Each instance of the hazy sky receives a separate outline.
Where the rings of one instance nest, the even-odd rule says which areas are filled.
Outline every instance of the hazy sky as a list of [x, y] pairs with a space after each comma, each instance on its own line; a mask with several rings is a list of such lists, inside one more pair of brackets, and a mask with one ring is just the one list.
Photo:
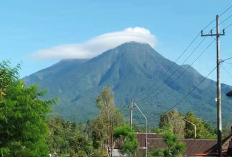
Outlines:
[[[10, 59], [14, 66], [18, 63], [22, 63], [21, 78], [51, 65], [62, 59], [69, 58], [91, 58], [110, 48], [127, 41], [132, 40], [143, 42], [148, 42], [156, 50], [165, 57], [173, 61], [181, 54], [200, 31], [209, 23], [216, 18], [216, 14], [222, 13], [228, 6], [232, 4], [232, 0], [196, 0], [192, 1], [182, 0], [171, 1], [151, 0], [72, 0], [65, 1], [57, 0], [42, 0], [38, 1], [32, 0], [22, 0], [18, 1], [2, 1], [0, 7], [0, 60]], [[213, 68], [216, 64], [216, 43], [214, 43], [193, 66], [202, 74], [206, 76]], [[232, 26], [226, 30], [226, 36], [221, 37], [221, 54], [223, 60], [232, 56]], [[209, 36], [186, 63], [189, 64], [206, 48], [213, 39]], [[178, 63], [181, 64], [200, 42], [203, 38], [199, 36], [192, 46]], [[222, 69], [222, 82], [232, 85], [232, 77]], [[232, 15], [232, 8], [220, 17], [220, 22]], [[232, 76], [232, 64], [225, 64], [223, 66]], [[232, 23], [232, 18], [220, 25], [221, 29]], [[215, 22], [204, 31], [207, 32], [215, 26]], [[216, 76], [215, 73], [209, 77], [215, 80]], [[231, 59], [228, 63], [232, 63]]]

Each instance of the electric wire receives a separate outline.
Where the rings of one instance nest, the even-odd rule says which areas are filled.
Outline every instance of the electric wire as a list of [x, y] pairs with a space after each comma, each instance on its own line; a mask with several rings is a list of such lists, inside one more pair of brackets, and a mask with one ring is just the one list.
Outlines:
[[[172, 106], [169, 110], [159, 115], [166, 114], [169, 112], [175, 107], [180, 104], [180, 102], [181, 102], [188, 96], [196, 89], [197, 89], [199, 85], [205, 81], [212, 73], [217, 67], [217, 66], [202, 80], [202, 82], [201, 82], [187, 95], [182, 99], [181, 100], [181, 101], [176, 104], [177, 105]], [[222, 64], [221, 63], [222, 68], [229, 74], [227, 75], [230, 75], [232, 79], [232, 76], [225, 68], [224, 68]], [[151, 120], [156, 120], [157, 118], [157, 117], [153, 119]], [[205, 102], [207, 103], [203, 103], [206, 104], [210, 102]], [[232, 57], [230, 58], [227, 59], [232, 59]], [[213, 99], [212, 97], [209, 101], [212, 99]], [[149, 122], [151, 121], [150, 119]]]
[[[169, 70], [165, 70], [167, 71], [158, 79], [158, 81], [150, 87], [142, 94], [137, 98], [134, 100], [136, 100], [139, 102], [147, 98], [148, 96], [140, 100], [139, 101], [136, 99], [139, 99], [152, 88], [163, 78], [166, 74], [175, 64], [183, 55], [188, 49], [193, 43], [197, 38], [200, 33], [199, 33], [192, 42], [187, 48], [184, 52], [184, 53], [182, 53], [180, 57], [178, 57], [177, 61], [176, 61], [170, 66], [171, 67], [167, 69]], [[198, 45], [194, 50], [186, 59], [182, 64], [183, 65], [192, 55], [199, 47], [203, 42], [206, 38], [205, 36], [202, 41], [201, 39], [200, 45], [199, 43]], [[170, 77], [163, 82], [162, 85], [155, 89], [155, 91], [157, 90], [167, 82], [165, 81], [167, 81], [181, 68], [179, 67], [173, 72], [175, 73], [172, 73]], [[209, 24], [208, 24], [204, 29], [206, 28], [216, 20], [214, 20]], [[228, 18], [221, 23], [219, 25], [223, 23], [224, 22], [230, 18]], [[215, 40], [216, 40], [216, 38], [212, 38]], [[215, 26], [213, 29], [216, 28]], [[208, 35], [210, 33], [209, 31]], [[154, 93], [153, 91], [152, 93]], [[228, 26], [227, 27], [228, 29]]]
[[[180, 75], [173, 81], [167, 86], [169, 86], [182, 76], [196, 61], [200, 58], [203, 54], [213, 43], [216, 39], [216, 37], [210, 44], [194, 61], [194, 63], [193, 61], [191, 65], [190, 63], [190, 66], [184, 70], [184, 72]], [[143, 102], [144, 103], [149, 101], [153, 98], [157, 96], [162, 93], [165, 89], [165, 88], [159, 92], [153, 97], [149, 99], [146, 101], [144, 101], [146, 99], [152, 95], [156, 92], [156, 90], [154, 91], [146, 97], [139, 102], [143, 101]], [[166, 80], [165, 81], [162, 85], [157, 88], [158, 89], [165, 84], [168, 79]], [[225, 60], [225, 61], [229, 59], [232, 59], [232, 57]], [[168, 78], [171, 78], [173, 75], [172, 75]], [[176, 72], [172, 73], [174, 74]]]
[[222, 24], [232, 17], [232, 15], [230, 15], [230, 16], [226, 18], [226, 19], [221, 22], [220, 21], [220, 26]]
[[[232, 17], [232, 15], [230, 15], [230, 16], [226, 18], [226, 19], [219, 23], [219, 27], [221, 25]], [[213, 30], [217, 27], [215, 25], [211, 30]], [[216, 19], [212, 21], [212, 23], [216, 21]], [[224, 29], [228, 28], [228, 26], [225, 28]], [[228, 25], [231, 26], [232, 24]], [[221, 16], [220, 14], [219, 18]], [[232, 4], [231, 6], [230, 9], [232, 6]], [[203, 28], [202, 31], [204, 30]], [[213, 38], [212, 35], [211, 37]]]
[[[187, 47], [181, 54], [173, 63], [165, 72], [161, 77], [159, 77], [155, 84], [154, 84], [151, 86], [144, 92], [139, 96], [137, 97], [139, 98], [134, 98], [134, 100], [139, 99], [152, 88], [164, 77], [167, 73], [179, 60], [186, 52], [196, 40], [201, 33], [199, 32], [196, 36]], [[212, 23], [216, 21], [217, 20], [212, 20], [211, 22], [202, 29], [203, 30], [209, 27]], [[201, 45], [202, 43], [204, 40], [204, 38], [201, 42]], [[192, 52], [190, 56], [189, 57], [191, 56], [193, 52]], [[200, 46], [199, 44], [198, 48]], [[195, 49], [194, 51], [196, 51]]]
[[218, 16], [221, 16], [227, 12], [228, 10], [232, 8], [232, 4], [231, 6], [232, 2], [231, 1], [228, 5], [230, 6]]
[[[194, 63], [203, 55], [210, 46], [214, 43], [215, 39], [203, 50], [205, 51], [202, 51], [198, 57], [189, 65], [191, 66], [189, 66], [176, 78], [169, 84], [167, 85], [169, 86], [181, 77]], [[168, 79], [169, 79], [174, 75], [172, 75], [166, 80], [165, 80], [161, 86], [157, 88], [158, 89], [154, 91], [149, 95], [140, 101], [139, 102], [144, 101], [143, 102], [147, 102], [143, 100], [145, 100], [146, 99], [152, 95], [166, 83]], [[157, 96], [165, 90], [165, 88], [162, 90], [157, 94], [153, 97], [152, 98], [156, 97]], [[181, 67], [180, 65], [179, 68]]]
[[221, 65], [222, 69], [232, 78], [232, 75], [222, 66], [224, 65]]
[[[199, 107], [192, 109], [195, 110], [204, 106], [207, 104], [211, 104], [209, 103], [213, 100], [215, 100], [215, 97], [212, 97], [210, 98], [206, 101], [202, 103]], [[139, 125], [146, 124], [144, 123], [139, 123]], [[161, 113], [159, 116], [162, 115]], [[222, 112], [224, 112], [223, 109]], [[166, 115], [168, 113], [167, 111]], [[151, 116], [151, 114], [148, 115]], [[222, 100], [222, 102], [223, 102], [223, 101]], [[170, 111], [169, 110], [169, 112], [170, 112]], [[153, 119], [152, 118], [152, 120], [153, 120]]]
[[232, 59], [232, 57], [222, 60], [222, 62], [228, 61], [228, 60]]
[[223, 29], [225, 29], [229, 28], [232, 24], [232, 23], [230, 24]]
[[[165, 72], [156, 82], [156, 83], [151, 86], [137, 98], [134, 98], [134, 100], [139, 99], [152, 88], [164, 77], [167, 73], [175, 64], [185, 53], [189, 48], [195, 41], [198, 37], [200, 34], [199, 32], [197, 35], [188, 46], [184, 51], [173, 63]], [[228, 10], [232, 8], [232, 5], [230, 5], [231, 4], [232, 2], [229, 4], [230, 6], [223, 12], [218, 16], [221, 16], [227, 12]], [[210, 26], [212, 23], [216, 21], [217, 20], [212, 20], [211, 22], [202, 29], [203, 30]], [[232, 17], [232, 15], [231, 15], [219, 24], [220, 25], [222, 24], [230, 18]], [[214, 29], [217, 27], [212, 28]], [[191, 55], [188, 57], [189, 58]], [[215, 39], [214, 37], [213, 39]], [[202, 41], [204, 41], [203, 39]]]
[[[166, 114], [171, 111], [171, 110], [177, 106], [186, 98], [196, 89], [201, 85], [199, 84], [202, 84], [209, 76], [210, 75], [211, 75], [213, 71], [218, 67], [216, 66], [202, 81], [192, 90], [183, 98], [177, 103], [165, 112], [163, 112], [163, 113], [156, 117], [148, 121], [149, 122], [155, 120], [157, 120], [160, 116], [160, 115], [165, 114]], [[232, 75], [222, 66], [222, 67], [232, 78]], [[213, 44], [212, 43], [216, 40], [214, 39], [206, 49], [207, 50], [209, 46]], [[228, 58], [224, 60], [223, 61], [223, 62], [228, 60], [232, 59], [232, 57]], [[232, 25], [231, 23], [228, 27], [227, 25], [227, 28]], [[205, 104], [204, 102], [204, 105], [208, 103], [210, 102], [206, 102]], [[145, 123], [141, 123], [139, 124], [143, 124]]]
[[[214, 67], [214, 69], [210, 71], [210, 73], [196, 86], [185, 96], [178, 102], [166, 111], [159, 115], [161, 115], [166, 114], [172, 110], [172, 109], [176, 107], [185, 99], [194, 91], [209, 77], [215, 70], [217, 67], [218, 66]], [[148, 122], [155, 120], [161, 116], [158, 116], [154, 118], [149, 120]]]
[[[177, 62], [184, 54], [195, 41], [198, 37], [200, 34], [201, 33], [199, 33], [190, 44], [185, 50], [176, 60], [168, 69], [158, 80], [158, 81], [149, 88], [142, 94], [138, 97], [138, 99], [140, 98], [148, 91], [158, 83], [161, 79], [162, 78], [166, 75], [166, 74], [175, 64], [175, 62]], [[232, 5], [230, 5], [224, 12], [219, 15], [220, 16], [221, 16], [227, 12], [228, 10], [232, 8]], [[217, 20], [212, 20], [214, 21], [211, 21], [208, 25], [203, 28], [203, 30], [207, 28], [209, 26], [214, 22]], [[230, 16], [219, 24], [219, 25], [223, 23], [228, 20], [228, 19], [232, 17], [232, 15]], [[232, 24], [231, 24], [229, 25], [225, 28], [225, 29], [231, 26]], [[216, 28], [215, 26], [213, 29]], [[210, 44], [211, 45], [213, 42]]]
[[184, 52], [181, 53], [181, 54], [173, 63], [165, 72], [161, 77], [159, 77], [155, 84], [154, 84], [151, 86], [137, 98], [134, 98], [134, 100], [139, 99], [152, 88], [164, 77], [167, 73], [176, 63], [176, 62], [180, 61], [179, 60], [185, 53], [195, 41], [198, 37], [200, 34], [199, 32], [197, 35], [187, 47], [184, 51]]
[[[166, 111], [160, 114], [159, 115], [159, 116], [156, 117], [149, 120], [147, 121], [150, 122], [156, 120], [160, 118], [160, 115], [165, 115], [166, 114], [171, 111], [171, 110], [177, 106], [185, 99], [195, 90], [209, 77], [212, 73], [216, 70], [217, 66], [215, 67], [214, 68], [201, 82], [196, 86], [183, 98], [173, 106]], [[209, 103], [209, 101], [210, 101], [215, 98], [210, 98], [208, 101], [203, 103], [205, 105]], [[143, 124], [145, 123], [141, 123], [139, 124]]]

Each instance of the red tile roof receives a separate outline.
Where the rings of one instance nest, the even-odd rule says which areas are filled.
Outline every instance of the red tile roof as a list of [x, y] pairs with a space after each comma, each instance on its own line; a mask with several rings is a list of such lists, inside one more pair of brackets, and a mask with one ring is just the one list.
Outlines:
[[[195, 139], [197, 140], [191, 139], [178, 139], [179, 142], [182, 142], [186, 144], [186, 150], [183, 154], [183, 155], [188, 156], [193, 156], [196, 154], [200, 155], [204, 154], [213, 155], [217, 154], [217, 140], [215, 139]], [[167, 147], [160, 135], [148, 133], [148, 147], [151, 148], [151, 147], [155, 149]], [[139, 144], [140, 150], [139, 157], [144, 157], [145, 153], [145, 148], [144, 150], [145, 144], [146, 134], [144, 133], [137, 133], [137, 136]], [[222, 141], [223, 145], [223, 152], [226, 153], [228, 148], [229, 142], [231, 140], [231, 136], [229, 136]]]

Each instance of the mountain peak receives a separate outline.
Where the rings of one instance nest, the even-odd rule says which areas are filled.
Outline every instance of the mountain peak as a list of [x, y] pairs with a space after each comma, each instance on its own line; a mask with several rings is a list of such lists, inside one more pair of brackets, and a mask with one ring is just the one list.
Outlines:
[[128, 42], [126, 42], [114, 48], [102, 53], [102, 54], [96, 57], [91, 59], [89, 62], [95, 62], [102, 59], [106, 58], [110, 59], [107, 61], [112, 62], [113, 62], [119, 59], [122, 59], [127, 61], [132, 60], [136, 61], [141, 60], [139, 61], [145, 62], [146, 59], [149, 55], [149, 58], [154, 58], [158, 59], [159, 58], [163, 58], [163, 56], [161, 55], [152, 48], [148, 43], [144, 43], [132, 41]]
[[[130, 98], [136, 96], [143, 94], [148, 88], [153, 87], [143, 98], [150, 96], [144, 100], [149, 102], [141, 102], [140, 104], [145, 114], [151, 115], [151, 119], [158, 114], [171, 107], [193, 89], [196, 89], [184, 100], [186, 101], [178, 106], [178, 110], [184, 113], [189, 110], [194, 109], [199, 116], [203, 115], [206, 120], [212, 119], [216, 112], [214, 105], [215, 101], [209, 101], [209, 98], [215, 97], [216, 85], [214, 81], [207, 79], [191, 67], [187, 65], [180, 66], [165, 58], [153, 49], [149, 44], [136, 42], [131, 41], [123, 44], [113, 49], [109, 50], [98, 56], [89, 60], [64, 60], [53, 66], [36, 73], [24, 79], [27, 84], [41, 83], [41, 89], [49, 89], [49, 93], [48, 98], [55, 97], [59, 97], [59, 104], [54, 107], [61, 116], [70, 120], [77, 120], [86, 121], [90, 118], [98, 113], [95, 102], [95, 99], [104, 87], [110, 85], [113, 90], [117, 107], [122, 107], [122, 104], [126, 104], [130, 103]], [[232, 89], [230, 86], [226, 86], [222, 84], [222, 94], [224, 101], [224, 110], [229, 112], [224, 115], [229, 115], [232, 110], [231, 100], [227, 99], [225, 95], [228, 91]], [[204, 78], [205, 80], [199, 88], [195, 88]], [[231, 121], [232, 117], [227, 116], [227, 120]], [[156, 96], [155, 94], [159, 93], [162, 89], [162, 92]], [[205, 112], [206, 108], [209, 112]]]
[[144, 47], [151, 48], [152, 50], [152, 48], [148, 43], [144, 43], [135, 41], [129, 41], [131, 42], [126, 42], [116, 47], [116, 48], [120, 47], [129, 46], [133, 46]]

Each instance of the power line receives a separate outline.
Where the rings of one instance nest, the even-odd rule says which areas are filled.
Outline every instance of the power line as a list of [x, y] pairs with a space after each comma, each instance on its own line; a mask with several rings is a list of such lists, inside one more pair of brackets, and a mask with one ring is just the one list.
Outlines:
[[[232, 0], [228, 5], [230, 6], [223, 12], [218, 16], [220, 17], [224, 14], [229, 10], [232, 8], [232, 4], [231, 6], [232, 2]], [[232, 15], [230, 15], [230, 16], [219, 24], [220, 25], [226, 21], [230, 18], [232, 17]], [[215, 19], [211, 22], [209, 23], [211, 24], [208, 24], [206, 28], [209, 26], [210, 25], [217, 20]], [[216, 26], [212, 28], [212, 30], [216, 28]], [[205, 28], [203, 29], [202, 30], [206, 29]]]
[[[226, 19], [219, 23], [219, 26], [225, 22], [232, 17], [232, 15], [230, 15], [230, 16], [226, 18]], [[215, 25], [211, 30], [213, 30], [217, 27]], [[231, 24], [225, 28], [223, 29], [225, 29], [231, 26], [232, 24]], [[215, 19], [213, 22], [216, 21]], [[212, 35], [211, 37], [213, 38]], [[231, 5], [231, 7], [232, 7], [232, 6]]]
[[228, 60], [232, 59], [232, 57], [231, 57], [229, 58], [228, 58], [224, 60], [221, 61], [224, 62]]
[[225, 72], [232, 78], [232, 75], [222, 66], [224, 65], [221, 65]]
[[[196, 86], [184, 97], [177, 103], [170, 108], [165, 112], [164, 112], [161, 114], [159, 115], [166, 114], [171, 111], [171, 110], [177, 106], [185, 99], [194, 91], [209, 77], [215, 70], [217, 67], [218, 66], [214, 67], [214, 68], [201, 82]], [[149, 120], [149, 122], [153, 120], [155, 120], [161, 116], [158, 116], [153, 119]]]
[[[152, 88], [162, 79], [160, 78], [163, 78], [166, 74], [175, 64], [183, 55], [193, 43], [197, 38], [200, 33], [199, 33], [192, 42], [187, 48], [178, 58], [166, 71], [158, 80], [157, 82], [147, 89], [144, 93], [140, 95], [137, 99], [139, 99]], [[162, 83], [161, 86], [160, 86], [153, 91], [152, 94], [148, 95], [150, 96], [151, 95], [166, 83], [167, 80], [168, 81], [180, 68], [179, 66], [171, 75], [168, 79], [165, 80], [165, 82]], [[192, 55], [199, 47], [202, 44], [206, 37], [200, 42], [200, 43], [194, 50], [186, 59], [182, 64], [183, 65]], [[213, 23], [216, 20], [214, 20], [208, 24], [203, 30]], [[231, 16], [219, 24], [219, 25], [226, 21], [227, 20], [232, 17], [232, 14]], [[138, 101], [138, 102], [142, 101], [148, 97], [148, 96], [144, 98]], [[213, 29], [216, 28], [215, 26]], [[215, 38], [212, 39], [216, 40]], [[230, 9], [232, 7], [231, 5]], [[228, 8], [227, 12], [229, 10]], [[209, 31], [208, 35], [210, 33]], [[228, 29], [228, 26], [227, 27]], [[136, 98], [135, 99], [136, 101]]]
[[221, 36], [225, 35], [225, 31], [223, 29], [223, 33], [222, 35], [219, 31], [219, 17], [217, 14], [216, 19], [216, 34], [211, 33], [210, 35], [205, 35], [202, 33], [201, 37], [206, 36], [216, 36], [216, 42], [217, 66], [217, 142], [218, 156], [221, 157], [222, 157], [222, 117], [221, 100], [221, 87], [220, 70], [220, 65], [221, 61], [220, 56], [220, 36]]
[[[232, 2], [232, 1], [226, 6], [229, 6], [226, 10], [222, 12], [219, 16], [220, 17], [224, 14], [229, 10], [232, 8], [232, 4], [231, 6]], [[217, 20], [215, 19], [213, 20], [203, 29], [202, 30], [206, 29], [206, 28], [214, 22]], [[216, 28], [215, 26], [213, 29]], [[224, 22], [220, 23], [221, 24]]]
[[[207, 99], [209, 100], [203, 103], [201, 104], [203, 105], [199, 105], [201, 106], [194, 109], [196, 109], [201, 107], [205, 105], [210, 103], [210, 101], [215, 99], [215, 97], [209, 99]], [[141, 123], [139, 124], [143, 124], [145, 123]], [[161, 113], [160, 115], [162, 115]], [[152, 120], [154, 120], [153, 118]], [[150, 113], [150, 115], [151, 115], [151, 114]], [[160, 117], [160, 116], [159, 115], [159, 117]]]
[[[186, 97], [185, 97], [175, 105], [167, 111], [163, 113], [167, 113], [168, 112], [182, 102], [185, 98], [189, 95], [203, 82], [204, 82], [207, 77], [215, 70], [217, 66], [209, 73], [209, 75], [203, 80], [202, 81], [202, 82], [198, 84], [198, 86], [191, 91], [187, 96], [186, 94]], [[219, 15], [221, 16], [226, 12], [232, 7], [232, 4], [230, 7], [221, 14]], [[223, 23], [228, 20], [228, 19], [232, 17], [232, 15], [230, 16], [225, 20], [219, 24], [219, 25]], [[230, 27], [232, 24], [231, 24], [226, 27], [226, 28]], [[213, 20], [209, 25], [213, 23], [215, 20]]]
[[[200, 58], [203, 54], [213, 43], [216, 39], [216, 37], [205, 50], [194, 60], [195, 61], [191, 63], [189, 67], [186, 68], [182, 74], [177, 77], [177, 78], [168, 85], [169, 86], [182, 76], [196, 61]], [[142, 101], [146, 99], [150, 96], [155, 93], [156, 90], [157, 90], [165, 84], [167, 80], [173, 76], [172, 74], [166, 81], [165, 79], [165, 82], [149, 95], [140, 101]], [[165, 90], [165, 87], [164, 89], [157, 93], [153, 98], [157, 96]], [[144, 103], [151, 100], [151, 98], [146, 101], [144, 101]], [[231, 59], [232, 58], [229, 58], [225, 60]], [[174, 71], [173, 75], [175, 73]]]
[[[141, 95], [138, 97], [140, 98], [148, 91], [156, 85], [166, 74], [175, 64], [175, 62], [177, 62], [184, 54], [188, 49], [194, 42], [196, 40], [200, 33], [199, 33], [190, 44], [187, 48], [177, 59], [178, 60], [174, 62], [162, 76], [162, 77], [158, 79], [158, 81], [154, 84]], [[221, 16], [229, 10], [232, 6], [232, 5], [228, 8], [221, 14], [219, 15]], [[208, 24], [204, 29], [203, 27], [203, 31], [205, 29], [215, 21], [214, 19], [213, 21]], [[232, 15], [230, 16], [222, 22], [219, 25], [223, 23], [228, 20], [228, 19], [232, 17]], [[188, 56], [188, 57], [185, 61], [189, 59], [193, 53], [198, 47]], [[180, 75], [179, 75], [178, 79], [181, 76], [183, 76], [181, 75], [191, 67], [189, 65], [188, 69], [187, 67], [184, 72]], [[174, 75], [177, 70], [179, 70], [180, 67], [166, 80], [166, 81]], [[195, 61], [199, 59], [202, 54], [191, 64], [191, 66], [194, 62], [195, 64]], [[154, 92], [152, 93], [148, 96], [141, 100], [147, 99], [145, 98], [149, 97], [152, 94], [154, 93]], [[213, 43], [215, 39], [212, 42], [207, 48], [207, 50], [209, 46]], [[228, 28], [230, 26], [232, 25], [230, 25], [225, 28]], [[203, 39], [202, 41], [199, 45], [204, 41]], [[158, 88], [159, 89], [164, 83]], [[175, 80], [171, 83], [172, 84]], [[213, 30], [215, 28], [214, 26]], [[160, 93], [163, 91], [159, 92]]]
[[[210, 98], [206, 101], [204, 102], [198, 107], [192, 110], [196, 110], [198, 108], [202, 108], [200, 107], [207, 105], [205, 104], [210, 104], [210, 101], [215, 100], [215, 97], [211, 97], [213, 98]], [[140, 123], [137, 125], [141, 125], [146, 123]], [[223, 109], [222, 112], [225, 112]], [[166, 115], [168, 113], [167, 111]], [[150, 114], [149, 114], [150, 116], [152, 115]], [[156, 119], [151, 119], [154, 120]], [[162, 115], [161, 113], [160, 115]], [[169, 112], [170, 112], [170, 111], [169, 110]], [[159, 115], [159, 117], [160, 117], [160, 116]]]
[[[203, 51], [202, 52], [192, 63], [191, 63], [189, 67], [188, 67], [174, 80], [169, 84], [167, 85], [169, 86], [182, 76], [197, 60], [203, 55], [210, 46], [214, 43], [215, 39], [206, 47], [207, 48]], [[146, 99], [150, 96], [156, 92], [155, 90], [154, 92], [153, 92], [149, 95], [140, 101], [142, 101]], [[157, 93], [153, 98], [157, 96], [165, 90], [165, 87], [164, 89]], [[158, 88], [158, 89], [164, 85], [165, 84], [167, 80]], [[180, 65], [179, 67], [181, 67]], [[173, 76], [172, 74], [171, 76]], [[171, 78], [170, 76], [169, 78]]]
[[223, 29], [225, 29], [229, 28], [232, 24], [232, 23], [230, 24]]
[[207, 102], [205, 102], [201, 105], [199, 105], [201, 106], [197, 108], [199, 108], [205, 105], [210, 103], [210, 101], [215, 100], [215, 97], [210, 98]]
[[220, 25], [224, 23], [226, 21], [232, 17], [232, 15], [230, 15], [230, 16], [221, 22]]
[[231, 6], [232, 2], [231, 2], [227, 5], [230, 5], [226, 10], [219, 15], [219, 17], [226, 13], [228, 10], [232, 8], [232, 4]]
[[[167, 73], [179, 60], [185, 53], [196, 40], [200, 34], [199, 32], [197, 35], [191, 42], [187, 47], [181, 54], [173, 63], [165, 72], [161, 77], [159, 77], [155, 84], [154, 84], [151, 86], [137, 98], [134, 98], [134, 100], [139, 99], [152, 88], [164, 77]], [[216, 21], [214, 20], [212, 21], [201, 30], [203, 30], [207, 28], [214, 22]], [[193, 52], [195, 52], [197, 48], [196, 48], [190, 55], [188, 58], [193, 54]], [[204, 38], [199, 45], [196, 47], [199, 47], [202, 43], [204, 40]]]
[[[156, 83], [151, 86], [137, 98], [134, 98], [134, 100], [139, 99], [152, 88], [164, 77], [167, 73], [175, 64], [185, 53], [189, 48], [195, 41], [198, 37], [200, 34], [199, 32], [196, 37], [193, 40], [184, 51], [184, 52], [181, 53], [181, 54], [165, 72], [156, 82]], [[215, 19], [213, 20], [207, 25], [201, 30], [203, 30], [210, 26], [212, 23], [216, 21]], [[230, 9], [232, 8], [232, 5], [231, 5], [222, 13], [219, 15], [221, 16], [225, 13]], [[184, 61], [185, 62], [181, 64], [183, 64], [187, 61], [196, 50], [197, 48], [188, 56], [188, 58]], [[230, 16], [220, 23], [219, 25], [223, 24], [223, 23], [232, 17], [232, 15], [230, 15]], [[205, 37], [201, 42], [197, 47], [199, 47], [205, 39]], [[177, 72], [179, 68], [178, 69], [173, 73]], [[217, 27], [212, 28], [214, 29]], [[231, 3], [232, 3], [231, 1], [230, 5]], [[227, 27], [228, 29], [228, 26]]]
[[[166, 70], [164, 74], [160, 77], [159, 78], [156, 82], [155, 84], [154, 84], [150, 87], [143, 93], [137, 98], [134, 98], [134, 100], [139, 99], [146, 93], [148, 92], [146, 91], [148, 91], [156, 85], [167, 73], [176, 63], [177, 61], [178, 63], [178, 60], [182, 57], [192, 44], [193, 44], [200, 34], [199, 32], [197, 35], [187, 47], [175, 61], [176, 62], [172, 62], [174, 63]], [[207, 28], [206, 26], [205, 28]]]
[[[205, 38], [199, 43], [201, 44], [197, 44], [199, 45], [193, 50], [195, 51], [192, 51], [192, 52], [185, 60], [182, 64], [184, 64], [193, 54], [199, 47], [203, 42], [205, 39]], [[174, 72], [175, 73], [170, 74], [172, 75], [166, 79], [165, 82], [162, 83], [161, 86], [160, 86], [154, 90], [156, 91], [157, 90], [168, 80], [180, 69], [180, 65]], [[147, 98], [148, 96], [144, 98], [136, 102], [139, 102]], [[175, 62], [174, 62], [172, 66], [175, 65]], [[149, 97], [151, 95], [150, 93]], [[154, 85], [156, 85], [155, 83]]]

